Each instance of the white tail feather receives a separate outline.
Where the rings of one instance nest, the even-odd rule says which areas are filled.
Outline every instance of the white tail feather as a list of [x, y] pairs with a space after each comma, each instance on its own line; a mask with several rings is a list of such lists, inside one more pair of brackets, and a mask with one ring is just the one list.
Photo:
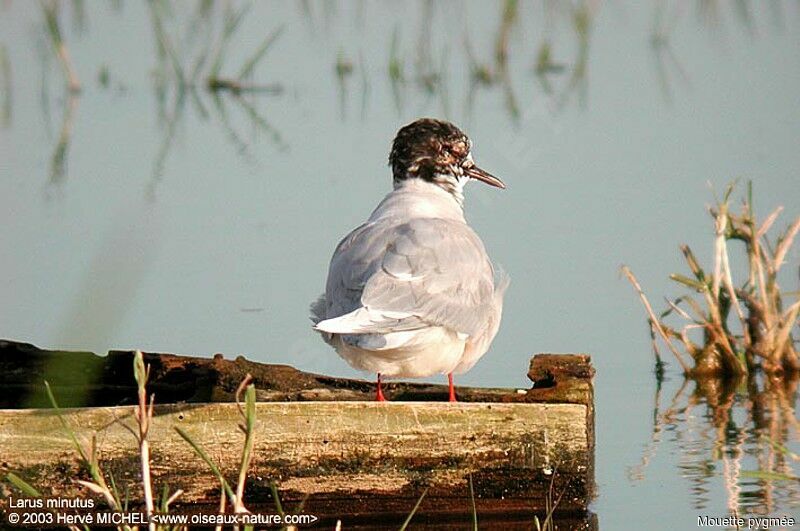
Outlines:
[[403, 312], [387, 312], [361, 307], [347, 314], [318, 322], [314, 328], [319, 331], [335, 334], [365, 334], [384, 333], [418, 329], [427, 325], [417, 317]]

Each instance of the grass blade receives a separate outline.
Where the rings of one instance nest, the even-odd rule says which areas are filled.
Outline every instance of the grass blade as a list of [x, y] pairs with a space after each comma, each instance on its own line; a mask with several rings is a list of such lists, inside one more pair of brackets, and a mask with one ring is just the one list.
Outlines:
[[278, 489], [276, 484], [273, 480], [270, 483], [270, 488], [274, 503], [275, 503], [276, 510], [281, 517], [283, 518], [285, 515], [279, 495]]
[[75, 433], [66, 421], [61, 412], [51, 388], [48, 382], [44, 380], [47, 396], [64, 430], [68, 435], [74, 446], [79, 453], [82, 459], [88, 466], [90, 462], [89, 458], [82, 444], [79, 442]]
[[478, 531], [478, 527], [477, 512], [474, 494], [474, 490], [472, 476], [470, 473], [469, 478], [469, 487], [471, 503], [473, 524], [473, 530]]
[[192, 448], [199, 457], [206, 463], [217, 478], [230, 499], [235, 501], [235, 494], [217, 466], [199, 445], [184, 431], [179, 427], [176, 426], [174, 429]]
[[36, 489], [20, 477], [12, 472], [8, 472], [6, 476], [6, 480], [20, 491], [27, 496], [34, 497], [42, 497], [42, 494]]
[[410, 523], [413, 517], [417, 511], [428, 491], [427, 487], [422, 493], [420, 497], [413, 508], [411, 512], [406, 519], [399, 530], [400, 531], [405, 531]]
[[703, 283], [680, 274], [674, 273], [670, 274], [669, 278], [674, 281], [685, 285], [699, 292], [703, 292], [707, 290], [707, 285]]

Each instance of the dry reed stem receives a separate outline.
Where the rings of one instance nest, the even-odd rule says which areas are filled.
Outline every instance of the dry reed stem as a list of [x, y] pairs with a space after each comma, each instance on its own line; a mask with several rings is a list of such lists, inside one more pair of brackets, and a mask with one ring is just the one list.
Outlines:
[[725, 252], [725, 234], [728, 223], [727, 208], [727, 204], [718, 205], [719, 211], [717, 212], [711, 211], [715, 221], [715, 246], [714, 273], [712, 279], [712, 295], [718, 305], [719, 303], [720, 284], [722, 275], [722, 257]]
[[790, 227], [785, 235], [780, 239], [774, 255], [773, 261], [776, 271], [782, 266], [785, 256], [792, 244], [795, 237], [800, 229], [800, 216], [798, 216]]
[[767, 217], [760, 227], [757, 232], [757, 238], [761, 239], [771, 227], [779, 214], [783, 211], [784, 206], [779, 206]]
[[[218, 512], [222, 515], [225, 511], [226, 505], [226, 496], [225, 489], [221, 489], [220, 492], [220, 503]], [[222, 531], [222, 525], [219, 525], [215, 527], [215, 531]]]
[[[700, 283], [704, 284], [704, 289], [700, 290], [706, 301], [711, 322], [707, 322], [707, 330], [712, 339], [709, 343], [721, 346], [722, 360], [734, 374], [746, 374], [746, 368], [736, 354], [726, 332], [726, 328], [720, 310], [720, 305], [718, 293], [719, 285], [716, 273], [712, 279], [712, 290], [708, 286], [708, 281], [702, 268], [688, 245], [683, 244], [680, 248], [685, 257], [690, 269]], [[715, 267], [721, 268], [721, 260], [715, 260]]]
[[685, 373], [689, 373], [690, 369], [663, 329], [661, 324], [657, 318], [648, 300], [636, 278], [632, 272], [627, 266], [623, 265], [621, 268], [622, 273], [627, 277], [639, 295], [642, 302], [649, 316], [651, 326], [655, 328], [677, 360]]
[[664, 299], [668, 306], [674, 311], [686, 319], [690, 321], [694, 321], [697, 323], [688, 313], [677, 305], [677, 304], [666, 297]]
[[784, 356], [784, 350], [792, 347], [787, 343], [789, 342], [792, 330], [800, 312], [800, 301], [797, 301], [786, 311], [782, 317], [782, 323], [777, 332], [775, 342], [775, 356]]
[[702, 349], [690, 340], [688, 336], [688, 331], [691, 329], [704, 328], [705, 330], [706, 325], [702, 323], [696, 324], [691, 324], [684, 326], [680, 333], [680, 337], [685, 347], [692, 357], [695, 358], [698, 356]]
[[[146, 513], [149, 521], [154, 511], [154, 507], [152, 487], [152, 480], [150, 470], [150, 454], [148, 436], [149, 429], [153, 414], [154, 396], [151, 396], [149, 404], [147, 398], [146, 385], [151, 367], [145, 365], [141, 351], [136, 350], [134, 358], [134, 373], [138, 388], [138, 404], [134, 412], [137, 423], [139, 429], [137, 439], [139, 446], [139, 453]], [[155, 531], [155, 524], [151, 522], [147, 525], [150, 531]]]
[[[800, 216], [778, 237], [773, 248], [767, 233], [774, 225], [783, 207], [775, 208], [759, 226], [753, 212], [751, 191], [739, 215], [730, 212], [731, 185], [726, 190], [724, 198], [708, 209], [714, 221], [714, 246], [712, 272], [706, 274], [688, 244], [679, 246], [692, 275], [670, 274], [671, 279], [702, 295], [703, 305], [688, 294], [667, 302], [669, 309], [661, 315], [662, 319], [673, 312], [691, 323], [675, 330], [657, 319], [641, 288], [627, 268], [622, 268], [642, 299], [648, 314], [654, 348], [658, 353], [655, 336], [659, 335], [675, 354], [675, 347], [668, 338], [674, 337], [682, 342], [685, 350], [695, 361], [694, 373], [743, 375], [759, 366], [768, 373], [800, 371], [800, 355], [795, 348], [792, 333], [800, 315], [799, 301], [784, 310], [784, 299], [789, 292], [782, 292], [778, 284], [778, 276], [791, 246], [800, 231]], [[728, 240], [741, 240], [744, 244], [749, 265], [747, 281], [739, 288], [735, 287], [731, 267]], [[690, 340], [689, 331], [700, 327], [705, 329], [705, 343], [701, 349]], [[729, 328], [731, 313], [735, 313], [742, 335], [735, 335]], [[680, 308], [681, 303], [688, 305], [688, 309]]]
[[[721, 276], [722, 283], [736, 312], [743, 330], [744, 342], [746, 348], [751, 347], [751, 340], [745, 316], [735, 292], [730, 269], [726, 232], [729, 227], [729, 215], [727, 203], [722, 203], [719, 207], [718, 212], [712, 214], [717, 218], [716, 222], [717, 228], [717, 246], [718, 250], [717, 257], [718, 262], [717, 265], [718, 272], [716, 274]], [[771, 217], [762, 225], [762, 229], [767, 230], [782, 209], [781, 206], [773, 212]], [[722, 221], [718, 220], [722, 217]]]
[[[764, 258], [757, 235], [753, 231], [751, 226], [751, 251], [755, 258], [754, 262], [755, 268], [755, 273], [758, 280], [758, 291], [761, 299], [760, 302], [763, 309], [763, 317], [764, 325], [768, 331], [773, 327], [773, 315], [767, 294], [766, 288], [766, 284], [762, 262]], [[769, 345], [766, 347], [769, 349]]]
[[[245, 444], [243, 450], [236, 491], [236, 497], [234, 501], [234, 512], [239, 513], [248, 512], [244, 505], [243, 498], [247, 474], [252, 458], [252, 454], [254, 443], [253, 434], [255, 418], [255, 389], [250, 385], [252, 381], [252, 376], [248, 373], [239, 385], [235, 394], [237, 407], [244, 421], [240, 427], [245, 435]], [[245, 392], [245, 407], [242, 409], [241, 400], [241, 394]]]

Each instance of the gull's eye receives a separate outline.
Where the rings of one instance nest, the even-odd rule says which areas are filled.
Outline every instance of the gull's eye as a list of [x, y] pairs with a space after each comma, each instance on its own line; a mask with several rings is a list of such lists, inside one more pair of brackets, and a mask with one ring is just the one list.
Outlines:
[[450, 150], [453, 155], [460, 159], [464, 158], [468, 153], [468, 147], [465, 141], [459, 141], [452, 145]]

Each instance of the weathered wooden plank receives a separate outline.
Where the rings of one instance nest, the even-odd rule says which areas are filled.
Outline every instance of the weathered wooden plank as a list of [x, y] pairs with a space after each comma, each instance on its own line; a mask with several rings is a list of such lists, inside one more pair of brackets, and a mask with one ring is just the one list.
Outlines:
[[[453, 404], [443, 403], [306, 402], [300, 403], [257, 403], [257, 436], [254, 472], [281, 478], [301, 493], [328, 492], [329, 476], [341, 473], [369, 475], [379, 470], [383, 482], [391, 476], [401, 488], [419, 471], [447, 486], [453, 482], [452, 469], [471, 474], [486, 468], [548, 472], [560, 464], [562, 473], [584, 471], [588, 448], [584, 406], [572, 404]], [[180, 426], [232, 470], [237, 466], [238, 454], [234, 453], [241, 438], [236, 429], [239, 419], [235, 404], [158, 405], [150, 434], [157, 470], [169, 462], [164, 471], [176, 470], [198, 476], [205, 470], [188, 445], [173, 431]], [[55, 462], [72, 451], [70, 442], [53, 410], [2, 410], [0, 416], [0, 461], [18, 469]], [[96, 433], [105, 459], [124, 459], [136, 450], [133, 439], [121, 424], [132, 425], [133, 407], [65, 409], [63, 415], [76, 431], [85, 435]], [[202, 499], [203, 484], [186, 485], [188, 500]]]
[[[452, 508], [455, 491], [464, 495], [471, 474], [477, 498], [495, 500], [483, 511], [514, 510], [525, 512], [545, 506], [543, 497], [555, 472], [557, 493], [566, 488], [571, 493], [560, 502], [562, 511], [585, 511], [587, 500], [586, 474], [590, 462], [585, 406], [576, 404], [483, 404], [338, 402], [257, 403], [257, 435], [251, 473], [253, 489], [248, 489], [262, 499], [270, 478], [278, 483], [283, 500], [292, 503], [313, 495], [309, 510], [344, 511], [345, 501], [352, 513], [352, 496], [369, 493], [369, 507], [376, 508], [376, 498], [391, 500], [398, 513], [407, 509], [426, 487], [432, 500], [438, 498], [440, 511]], [[233, 479], [238, 465], [242, 437], [236, 428], [239, 414], [234, 404], [157, 406], [150, 434], [154, 480], [186, 491], [181, 502], [214, 507], [219, 483], [173, 429], [177, 425], [193, 436]], [[67, 481], [77, 471], [74, 450], [53, 410], [4, 410], [0, 412], [0, 460], [4, 467], [59, 495], [78, 495], [82, 491]], [[117, 477], [135, 481], [138, 469], [135, 441], [121, 423], [132, 424], [132, 407], [64, 409], [62, 414], [76, 431], [87, 437], [96, 432], [104, 463]]]
[[[593, 494], [594, 433], [592, 383], [593, 372], [587, 356], [540, 355], [533, 358], [529, 375], [535, 383], [530, 390], [459, 388], [461, 403], [396, 401], [445, 399], [447, 387], [422, 384], [391, 383], [387, 389], [394, 403], [359, 402], [374, 395], [373, 383], [303, 373], [290, 367], [258, 364], [244, 360], [207, 359], [152, 354], [145, 357], [152, 366], [150, 390], [155, 389], [157, 403], [177, 393], [169, 384], [173, 383], [184, 397], [189, 388], [181, 385], [193, 377], [202, 390], [189, 397], [230, 400], [240, 378], [254, 372], [259, 399], [282, 400], [258, 403], [255, 453], [245, 498], [249, 508], [271, 508], [270, 482], [276, 482], [284, 502], [290, 506], [306, 498], [305, 510], [329, 521], [343, 517], [350, 526], [402, 521], [423, 491], [429, 489], [417, 518], [428, 525], [470, 519], [471, 510], [468, 483], [471, 476], [482, 523], [495, 518], [529, 527], [534, 511], [541, 515], [549, 492], [560, 494], [559, 519], [573, 529], [590, 529], [597, 524], [586, 508]], [[194, 437], [217, 462], [230, 481], [234, 482], [243, 438], [237, 427], [240, 420], [235, 404], [186, 403], [158, 405], [151, 430], [152, 468], [156, 484], [184, 489], [183, 508], [216, 508], [219, 490], [215, 477], [173, 429], [177, 425]], [[8, 409], [0, 411], [0, 468], [16, 472], [46, 492], [56, 495], [86, 495], [70, 479], [85, 476], [53, 409]], [[89, 353], [79, 354], [80, 363], [69, 363], [71, 353], [58, 353], [56, 366], [73, 368], [54, 373], [47, 353], [29, 345], [0, 341], [0, 368], [13, 368], [12, 374], [0, 372], [0, 380], [16, 384], [16, 392], [39, 393], [36, 380], [47, 374], [58, 391], [84, 385], [74, 367], [95, 378], [95, 393], [89, 402], [134, 397], [130, 353], [112, 353], [104, 359]], [[131, 406], [62, 409], [70, 424], [86, 439], [96, 433], [104, 470], [114, 474], [118, 483], [131, 484], [133, 499], [138, 499], [138, 458], [133, 437], [120, 424], [133, 424]], [[20, 363], [22, 350], [31, 355]]]

